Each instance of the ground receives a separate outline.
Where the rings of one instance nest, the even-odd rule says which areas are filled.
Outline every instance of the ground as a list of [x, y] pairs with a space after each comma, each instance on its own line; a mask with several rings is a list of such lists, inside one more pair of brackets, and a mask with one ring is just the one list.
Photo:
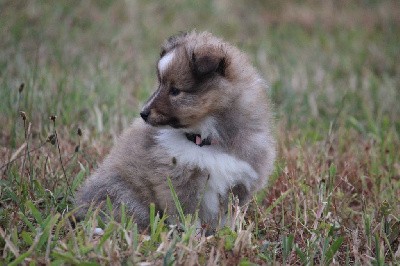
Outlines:
[[[125, 264], [220, 264], [224, 265], [283, 264], [400, 264], [400, 258], [400, 35], [400, 3], [396, 1], [225, 1], [82, 1], [15, 1], [3, 0], [0, 6], [0, 264]], [[169, 36], [193, 28], [209, 31], [235, 44], [247, 53], [270, 85], [269, 94], [275, 105], [279, 154], [275, 170], [267, 186], [244, 208], [239, 208], [233, 200], [227, 225], [209, 238], [196, 236], [193, 217], [181, 215], [183, 227], [179, 231], [163, 224], [165, 218], [153, 214], [147, 234], [140, 235], [131, 219], [122, 214], [122, 221], [101, 222], [95, 209], [89, 212], [85, 221], [74, 223], [72, 202], [77, 188], [110, 149], [114, 140], [137, 114], [156, 83], [155, 64], [162, 41]], [[104, 229], [104, 235], [92, 235], [96, 226]]]

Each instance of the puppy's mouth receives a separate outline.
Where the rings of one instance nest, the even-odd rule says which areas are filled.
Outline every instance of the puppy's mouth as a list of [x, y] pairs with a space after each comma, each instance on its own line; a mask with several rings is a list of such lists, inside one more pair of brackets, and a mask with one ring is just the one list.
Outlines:
[[152, 126], [157, 127], [165, 126], [169, 126], [176, 129], [187, 128], [188, 126], [184, 124], [180, 124], [182, 123], [176, 118], [174, 117], [170, 118], [170, 119], [162, 121], [154, 121], [151, 119], [147, 119], [144, 121]]
[[188, 125], [181, 124], [179, 120], [177, 118], [173, 118], [173, 120], [172, 118], [168, 124], [170, 126], [177, 129], [182, 128], [186, 128], [187, 126]]
[[168, 126], [170, 126], [176, 129], [187, 128], [188, 126], [187, 125], [177, 124], [171, 124]]

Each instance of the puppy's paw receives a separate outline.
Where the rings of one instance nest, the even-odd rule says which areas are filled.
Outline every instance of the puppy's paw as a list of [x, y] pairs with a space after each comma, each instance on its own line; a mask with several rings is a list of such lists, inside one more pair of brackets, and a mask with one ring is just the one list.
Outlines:
[[93, 231], [93, 235], [96, 236], [100, 236], [104, 235], [104, 230], [102, 228], [96, 227]]

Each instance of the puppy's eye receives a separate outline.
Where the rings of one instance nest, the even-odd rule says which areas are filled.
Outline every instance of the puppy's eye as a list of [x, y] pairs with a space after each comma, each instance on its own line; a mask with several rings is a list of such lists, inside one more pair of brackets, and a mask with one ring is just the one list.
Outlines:
[[181, 91], [175, 87], [171, 87], [170, 90], [170, 95], [175, 96], [179, 95]]

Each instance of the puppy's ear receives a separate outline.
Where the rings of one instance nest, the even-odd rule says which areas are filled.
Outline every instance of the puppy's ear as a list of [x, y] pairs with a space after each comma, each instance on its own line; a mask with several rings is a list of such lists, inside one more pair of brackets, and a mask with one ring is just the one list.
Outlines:
[[183, 39], [187, 36], [188, 33], [186, 32], [182, 32], [182, 31], [177, 34], [169, 37], [164, 43], [161, 48], [160, 57], [161, 58], [169, 51], [173, 49], [181, 43]]
[[226, 61], [225, 55], [221, 49], [216, 49], [212, 47], [206, 47], [206, 46], [193, 50], [191, 58], [192, 68], [195, 76], [199, 78], [205, 77], [213, 73], [217, 73], [223, 76], [225, 75]]

